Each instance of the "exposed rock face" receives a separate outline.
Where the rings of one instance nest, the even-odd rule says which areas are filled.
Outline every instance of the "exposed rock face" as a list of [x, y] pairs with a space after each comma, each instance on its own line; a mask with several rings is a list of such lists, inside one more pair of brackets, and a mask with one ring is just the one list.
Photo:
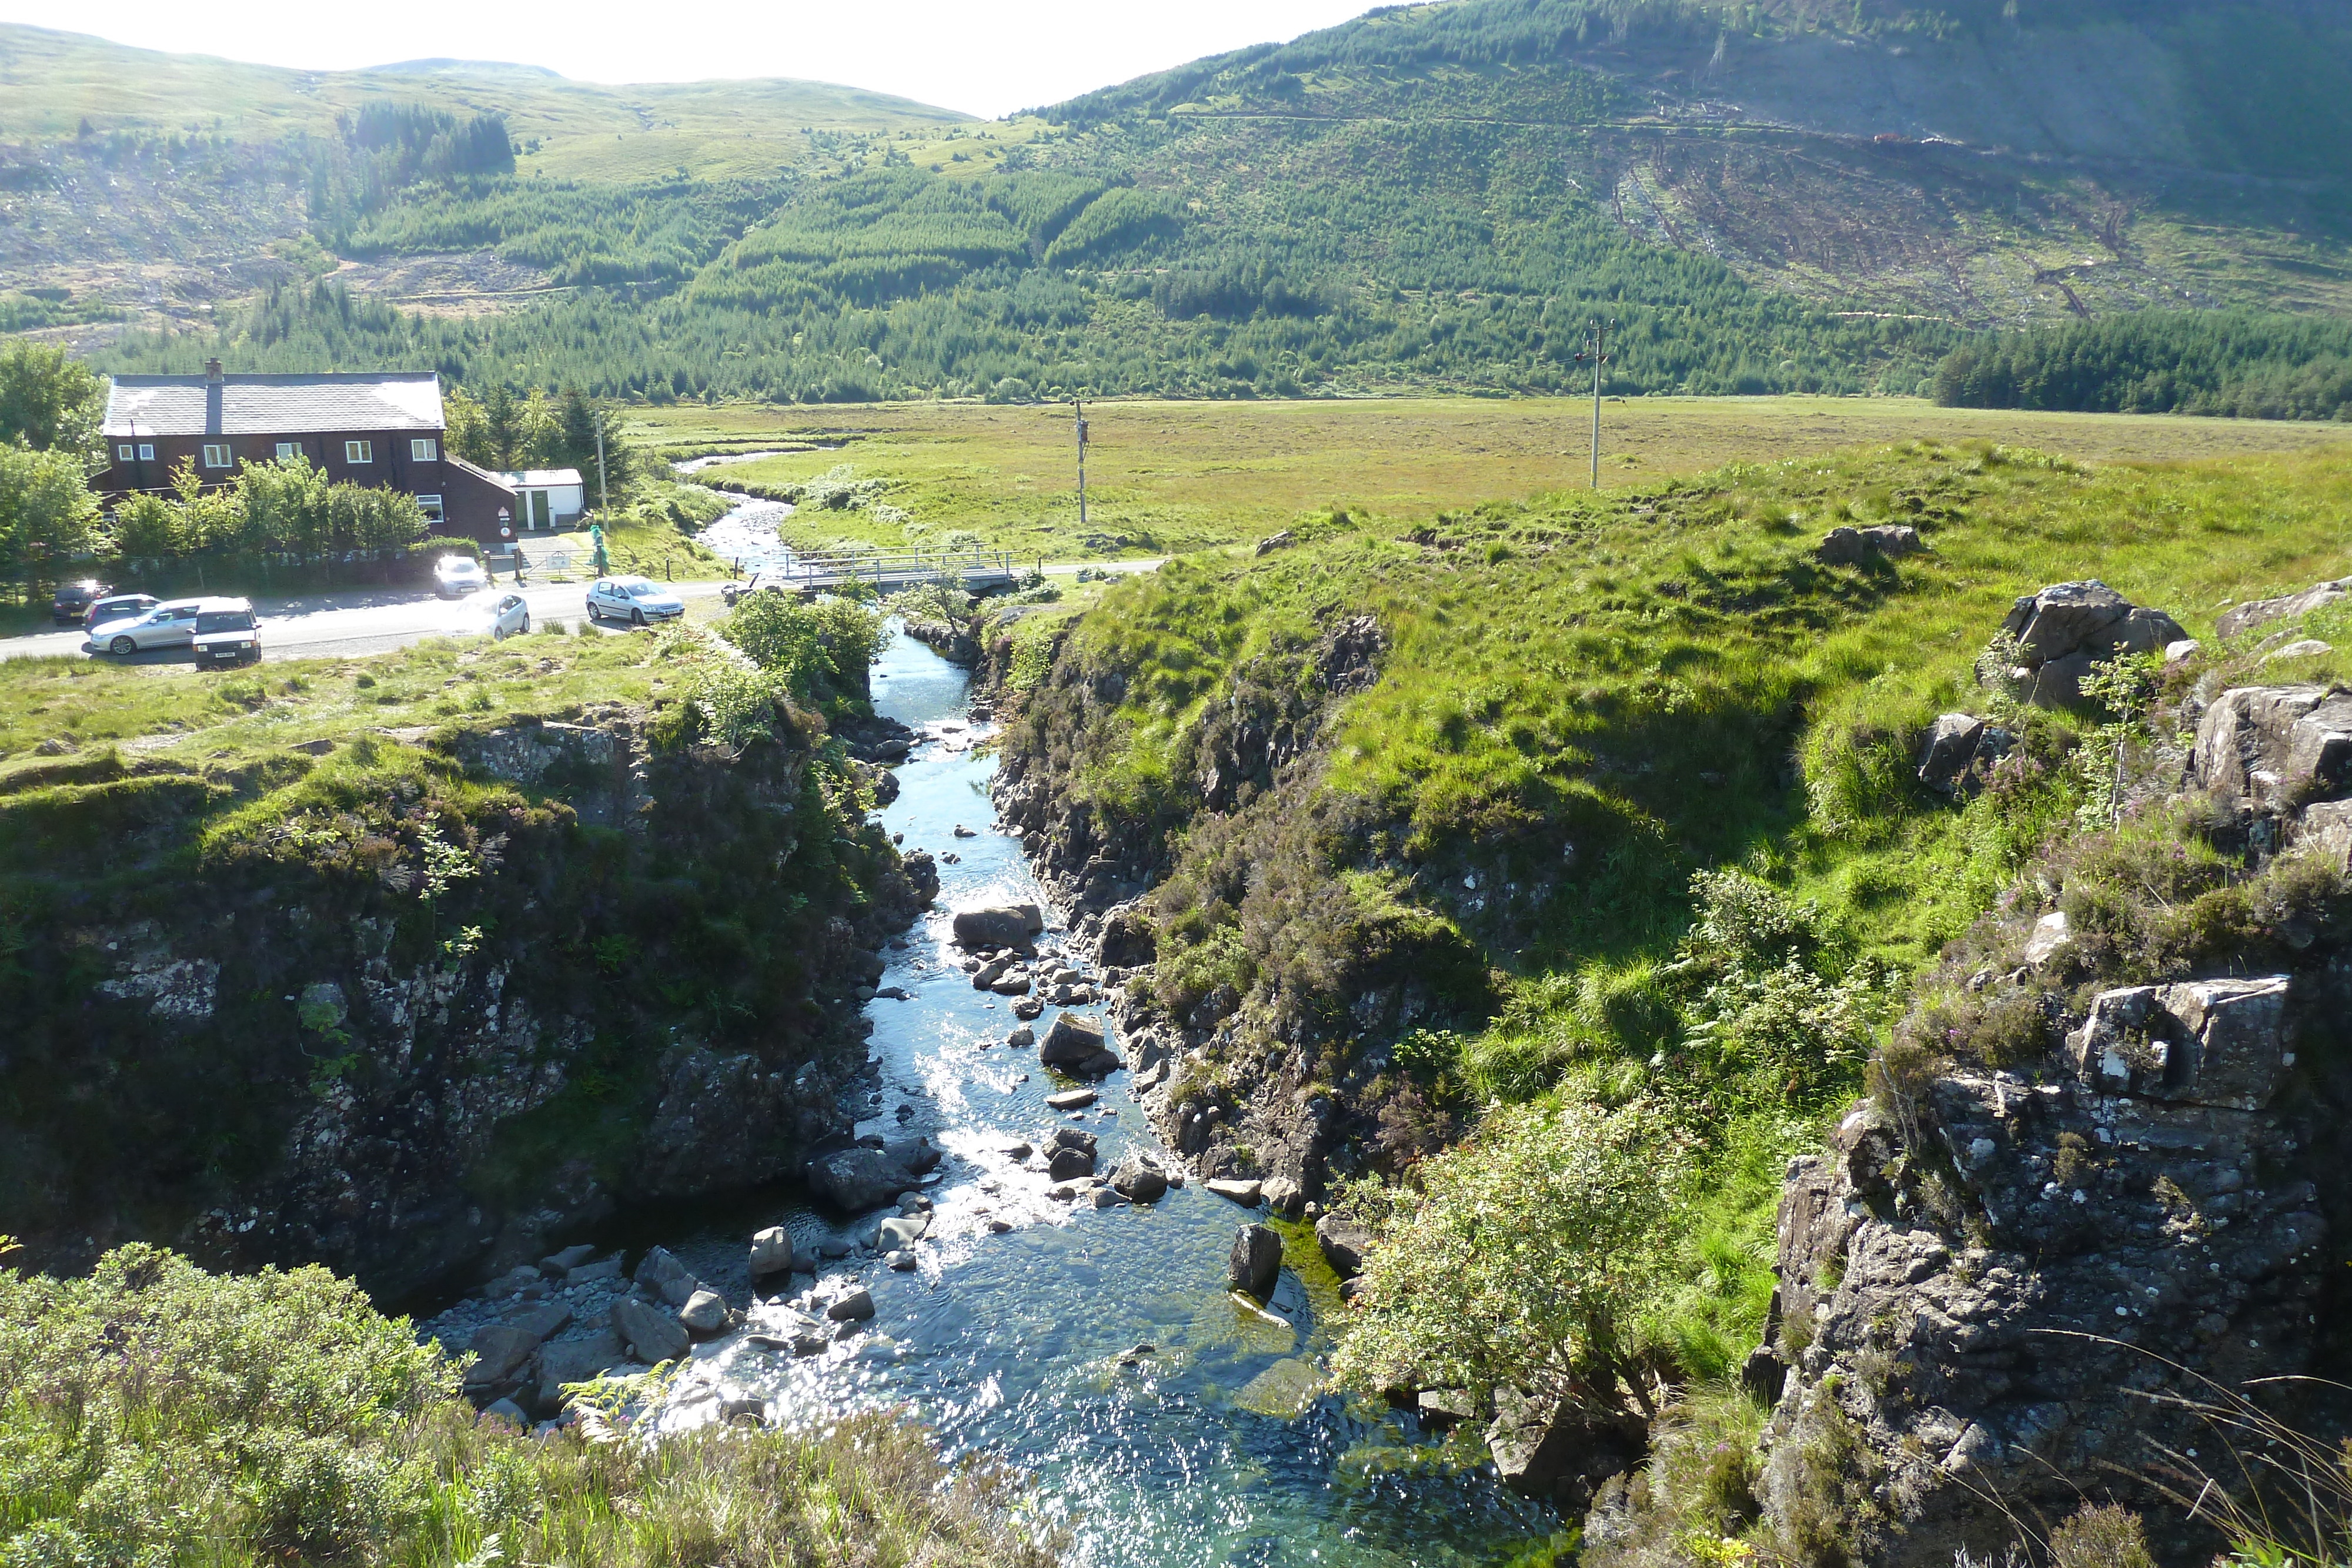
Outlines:
[[1316, 1224], [1316, 1234], [1323, 1253], [1336, 1273], [1344, 1279], [1360, 1272], [1365, 1253], [1373, 1239], [1372, 1233], [1367, 1227], [1337, 1215], [1324, 1215]]
[[2190, 767], [2193, 783], [2227, 800], [2249, 802], [2253, 810], [2273, 814], [2294, 810], [2315, 792], [2333, 792], [2352, 780], [2352, 694], [2314, 686], [2237, 688], [2225, 692], [2206, 709], [2200, 722]]
[[2226, 639], [2276, 620], [2301, 615], [2334, 603], [2352, 589], [2352, 578], [2320, 583], [2294, 594], [2237, 605], [2222, 613], [2216, 623], [2217, 635]]
[[[794, 880], [812, 756], [792, 743], [654, 752], [639, 715], [615, 706], [567, 723], [516, 722], [457, 735], [431, 768], [462, 767], [488, 793], [480, 821], [438, 828], [477, 867], [423, 919], [409, 862], [388, 859], [382, 875], [277, 853], [209, 862], [188, 889], [184, 914], [106, 923], [102, 908], [39, 938], [26, 963], [89, 977], [78, 1004], [23, 1023], [10, 1047], [65, 1082], [94, 1051], [110, 1061], [110, 1134], [26, 1106], [0, 1134], [26, 1156], [10, 1218], [37, 1265], [72, 1270], [99, 1249], [143, 1233], [219, 1267], [314, 1260], [352, 1273], [379, 1296], [401, 1296], [459, 1272], [539, 1257], [552, 1238], [631, 1201], [750, 1186], [797, 1169], [810, 1146], [845, 1124], [839, 1101], [863, 1065], [863, 1019], [821, 1000], [850, 992], [874, 947], [924, 902], [878, 831], [845, 817], [836, 831], [868, 840], [872, 904], [852, 921], [822, 909], [758, 916], [761, 951], [792, 955], [796, 991], [777, 985], [751, 1022], [688, 1021], [657, 1000], [651, 972], [727, 988], [743, 975], [702, 976], [684, 951], [663, 951], [672, 931], [697, 928], [706, 902], [735, 902], [746, 878]], [[509, 1128], [561, 1124], [569, 1092], [591, 1079], [613, 1082], [614, 1059], [650, 1062], [650, 1073], [622, 1072], [628, 1148], [617, 1161], [573, 1157], [562, 1136], [486, 1183], [485, 1164], [506, 1158]], [[190, 1166], [181, 1129], [235, 1138], [239, 1162]], [[369, 843], [397, 855], [404, 802], [387, 800], [388, 824]], [[609, 852], [578, 853], [583, 827], [613, 829]]]
[[1588, 1505], [1600, 1483], [1638, 1463], [1645, 1445], [1644, 1427], [1639, 1420], [1599, 1419], [1561, 1409], [1507, 1387], [1496, 1393], [1496, 1416], [1486, 1434], [1490, 1452], [1504, 1483], [1525, 1495], [1545, 1498], [1572, 1509]]
[[979, 641], [967, 627], [946, 622], [917, 619], [905, 622], [907, 633], [950, 662], [969, 668], [980, 663], [982, 652]]
[[2289, 977], [2276, 976], [2252, 980], [2220, 979], [2109, 990], [2096, 998], [2084, 1024], [2066, 1037], [2066, 1057], [2082, 1085], [2094, 1092], [2258, 1112], [2269, 1103], [2296, 1056], [2285, 1044], [2284, 1017]]
[[[2198, 1391], [2168, 1361], [2227, 1385], [2301, 1370], [2310, 1345], [2325, 1227], [2291, 1127], [2258, 1111], [2095, 1092], [2079, 1086], [1963, 1072], [1935, 1082], [1919, 1108], [1921, 1130], [1956, 1171], [1966, 1213], [1960, 1227], [1933, 1221], [1894, 1168], [1897, 1143], [1871, 1110], [1858, 1107], [1841, 1128], [1832, 1155], [1798, 1161], [1780, 1207], [1778, 1322], [1797, 1360], [1771, 1426], [1767, 1503], [1785, 1518], [1846, 1481], [1901, 1500], [1894, 1518], [1864, 1529], [1869, 1563], [1943, 1566], [1956, 1547], [2005, 1544], [2014, 1529], [1985, 1495], [2063, 1511], [2081, 1476], [2120, 1483], [2155, 1457], [2150, 1443], [2193, 1446], [2198, 1424], [2147, 1396]], [[1822, 1453], [1853, 1454], [1845, 1481], [1819, 1473]]]
[[2010, 731], [1966, 713], [1949, 713], [1939, 716], [1924, 743], [1917, 775], [1923, 784], [1944, 794], [1958, 794], [1980, 787], [1991, 767], [2011, 750], [2017, 739]]

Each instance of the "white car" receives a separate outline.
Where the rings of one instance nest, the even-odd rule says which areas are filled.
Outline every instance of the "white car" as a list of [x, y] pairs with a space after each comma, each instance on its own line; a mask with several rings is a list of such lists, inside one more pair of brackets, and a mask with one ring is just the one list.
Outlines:
[[642, 577], [612, 577], [598, 580], [586, 594], [586, 611], [591, 621], [609, 617], [643, 626], [656, 621], [681, 618], [684, 605], [674, 592]]
[[470, 557], [452, 555], [440, 558], [434, 567], [436, 592], [445, 597], [460, 598], [470, 594], [488, 586], [488, 579], [481, 565]]
[[115, 620], [92, 627], [83, 651], [93, 653], [102, 652], [121, 655], [165, 647], [186, 647], [194, 643], [198, 613], [209, 601], [197, 598], [163, 602], [136, 617]]
[[509, 636], [528, 633], [531, 629], [531, 622], [527, 602], [520, 594], [510, 592], [499, 597], [488, 610], [487, 630], [496, 641]]
[[256, 614], [248, 599], [210, 599], [204, 601], [194, 622], [193, 643], [198, 667], [214, 667], [257, 663], [263, 654]]

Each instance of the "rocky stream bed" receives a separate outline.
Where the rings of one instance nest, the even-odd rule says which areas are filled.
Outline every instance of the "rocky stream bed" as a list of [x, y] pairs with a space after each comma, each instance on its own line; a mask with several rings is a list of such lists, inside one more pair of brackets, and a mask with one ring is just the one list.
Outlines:
[[565, 1383], [671, 1364], [675, 1375], [632, 1419], [666, 1431], [726, 1419], [815, 1426], [861, 1409], [908, 1407], [953, 1452], [989, 1455], [1034, 1475], [1043, 1510], [1073, 1531], [1074, 1561], [1097, 1565], [1489, 1563], [1512, 1542], [1549, 1533], [1557, 1517], [1504, 1489], [1476, 1440], [1328, 1387], [1326, 1364], [1344, 1285], [1294, 1196], [1249, 1182], [1191, 1181], [1145, 1119], [1105, 996], [1126, 977], [1084, 959], [989, 801], [993, 760], [961, 671], [902, 632], [875, 667], [877, 708], [918, 734], [883, 825], [940, 862], [938, 904], [891, 946], [872, 1001], [869, 1076], [849, 1092], [856, 1142], [820, 1155], [792, 1187], [628, 1218], [616, 1229], [517, 1270], [420, 1323], [420, 1332], [477, 1354], [476, 1396], [520, 1421], [559, 1419]]

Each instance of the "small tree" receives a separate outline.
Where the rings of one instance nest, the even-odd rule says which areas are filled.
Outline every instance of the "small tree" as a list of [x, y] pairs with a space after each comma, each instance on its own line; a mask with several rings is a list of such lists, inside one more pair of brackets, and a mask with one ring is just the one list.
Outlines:
[[[563, 465], [580, 468], [593, 495], [597, 490], [599, 478], [596, 469], [599, 450], [597, 423], [599, 409], [577, 388], [567, 390], [557, 409], [554, 444], [558, 461]], [[623, 490], [631, 474], [631, 455], [607, 423], [603, 445], [604, 484], [613, 493]]]
[[24, 584], [29, 599], [39, 582], [55, 580], [71, 562], [86, 555], [97, 541], [97, 502], [88, 487], [86, 468], [79, 453], [36, 450], [21, 445], [0, 444], [0, 565]]
[[426, 535], [429, 523], [413, 497], [392, 489], [342, 485], [334, 487], [331, 497], [337, 538], [348, 541], [349, 548], [377, 556], [405, 548]]
[[493, 446], [488, 414], [483, 403], [467, 395], [462, 389], [452, 388], [444, 396], [445, 440], [447, 450], [459, 458], [483, 467], [497, 468], [504, 466]]
[[299, 455], [268, 464], [247, 463], [236, 479], [236, 490], [246, 515], [247, 535], [255, 547], [268, 552], [291, 554], [307, 564], [326, 557], [334, 544], [330, 498], [331, 484], [324, 473]]
[[19, 340], [0, 349], [0, 444], [19, 443], [40, 451], [60, 451], [94, 465], [100, 452], [99, 434], [103, 416], [105, 392], [99, 376], [58, 349], [47, 344]]
[[1658, 1240], [1672, 1232], [1690, 1169], [1686, 1143], [1664, 1120], [1639, 1103], [1614, 1112], [1587, 1102], [1565, 1100], [1496, 1109], [1469, 1141], [1420, 1164], [1420, 1192], [1401, 1194], [1398, 1212], [1367, 1254], [1360, 1313], [1334, 1363], [1341, 1377], [1365, 1388], [1462, 1386], [1486, 1397], [1504, 1385], [1605, 1415], [1650, 1404], [1635, 1361], [1643, 1323], [1672, 1285], [1671, 1250]]

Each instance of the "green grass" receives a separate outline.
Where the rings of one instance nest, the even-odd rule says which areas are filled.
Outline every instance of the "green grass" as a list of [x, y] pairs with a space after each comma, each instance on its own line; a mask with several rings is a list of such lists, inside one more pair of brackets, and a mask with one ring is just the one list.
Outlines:
[[120, 666], [71, 656], [0, 661], [0, 790], [44, 741], [61, 741], [81, 752], [117, 744], [141, 758], [232, 767], [307, 742], [342, 742], [366, 733], [467, 722], [507, 714], [555, 712], [600, 701], [642, 701], [667, 686], [665, 670], [649, 661], [653, 640], [642, 636], [568, 636], [545, 632], [499, 643], [433, 639], [395, 653], [365, 658], [287, 661], [229, 674], [173, 666]]
[[317, 1267], [217, 1277], [159, 1249], [135, 1245], [107, 1256], [90, 1278], [69, 1281], [0, 1270], [0, 1552], [12, 1561], [245, 1564], [322, 1562], [410, 1568], [541, 1561], [592, 1567], [891, 1568], [933, 1562], [1038, 1568], [1054, 1560], [1052, 1536], [1016, 1524], [1022, 1493], [1011, 1476], [982, 1463], [950, 1467], [920, 1431], [891, 1416], [856, 1417], [833, 1429], [793, 1433], [732, 1426], [650, 1441], [591, 1441], [575, 1427], [545, 1442], [476, 1413], [457, 1396], [461, 1364], [416, 1342], [407, 1319], [383, 1317], [354, 1286]]
[[[1107, 842], [1171, 844], [1157, 910], [1160, 999], [1180, 1014], [1221, 978], [1249, 998], [1234, 1037], [1187, 1071], [1205, 1082], [1336, 1084], [1367, 1117], [1410, 1090], [1471, 1116], [1496, 1096], [1661, 1103], [1698, 1152], [1686, 1215], [1654, 1243], [1675, 1253], [1674, 1275], [1645, 1305], [1649, 1354], [1680, 1376], [1723, 1376], [1760, 1334], [1780, 1170], [1860, 1089], [1863, 1059], [1905, 1008], [1910, 981], [1987, 909], [2086, 798], [2063, 758], [2077, 721], [2042, 719], [2033, 745], [2063, 759], [2040, 784], [1954, 806], [1913, 781], [1918, 737], [1939, 710], [1985, 706], [1971, 665], [2016, 597], [2050, 582], [2094, 577], [2207, 634], [2222, 607], [2346, 573], [2352, 547], [2352, 455], [2336, 448], [2302, 455], [2093, 465], [1988, 444], [1922, 441], [1728, 467], [1691, 478], [1477, 507], [1407, 522], [1319, 512], [1294, 520], [1295, 546], [1263, 558], [1198, 555], [1114, 589], [1071, 627], [1006, 742], [1088, 811]], [[1211, 811], [1199, 794], [1226, 735], [1323, 702], [1314, 672], [1328, 628], [1370, 613], [1388, 638], [1378, 685], [1328, 711], [1298, 773]], [[1902, 561], [1825, 568], [1811, 554], [1823, 529], [1843, 521], [1913, 523], [1931, 549]], [[1391, 1030], [1365, 1020], [1407, 976], [1446, 1030], [1383, 1063]], [[2352, 664], [2337, 653], [2265, 670], [2277, 678], [2332, 678]], [[2312, 635], [2352, 625], [2349, 616], [2314, 618]]]
[[[1255, 540], [1276, 533], [1306, 508], [1332, 507], [1392, 518], [1555, 493], [1586, 482], [1591, 405], [1574, 398], [1498, 400], [1461, 398], [1258, 402], [1118, 402], [1089, 404], [1088, 528], [1077, 528], [1075, 444], [1067, 408], [957, 402], [893, 404], [823, 413], [736, 403], [683, 403], [633, 411], [628, 435], [657, 458], [782, 450], [780, 457], [703, 469], [699, 480], [777, 495], [846, 465], [852, 481], [878, 481], [878, 501], [908, 515], [892, 521], [867, 506], [802, 511], [784, 528], [792, 542], [813, 549], [847, 540], [891, 549], [939, 544], [959, 529], [996, 547], [1050, 560], [1167, 554]], [[1971, 440], [2063, 450], [2086, 462], [2147, 461], [2335, 448], [2352, 437], [2343, 427], [2242, 421], [1944, 409], [1909, 399], [1612, 400], [1605, 406], [1603, 484], [1619, 492], [1715, 469], [1761, 451], [1791, 455], [1922, 437], [1953, 444]]]

